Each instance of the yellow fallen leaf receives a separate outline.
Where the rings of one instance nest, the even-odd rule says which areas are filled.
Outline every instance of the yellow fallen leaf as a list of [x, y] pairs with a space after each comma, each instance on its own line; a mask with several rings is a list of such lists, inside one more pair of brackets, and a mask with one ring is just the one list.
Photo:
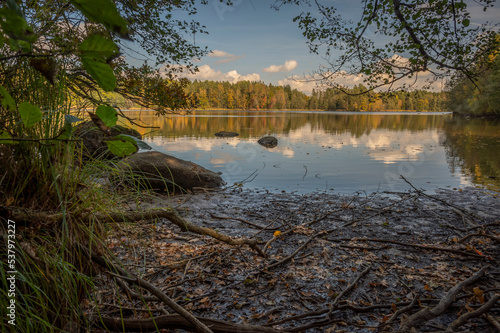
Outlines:
[[479, 287], [475, 287], [474, 289], [473, 287], [473, 291], [478, 301], [482, 304], [484, 303], [484, 297], [483, 292]]
[[279, 237], [281, 235], [281, 231], [278, 230], [274, 232], [273, 236], [275, 237]]

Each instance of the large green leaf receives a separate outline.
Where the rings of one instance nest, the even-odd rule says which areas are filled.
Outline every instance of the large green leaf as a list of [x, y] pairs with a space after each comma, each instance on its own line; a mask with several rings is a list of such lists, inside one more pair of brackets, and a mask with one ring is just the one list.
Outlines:
[[138, 151], [138, 148], [134, 140], [127, 136], [122, 135], [118, 135], [111, 140], [106, 142], [109, 150], [115, 155], [121, 157], [125, 157], [134, 153]]
[[100, 35], [92, 35], [84, 40], [79, 47], [81, 55], [82, 63], [87, 72], [96, 80], [100, 87], [107, 91], [111, 91], [115, 88], [116, 82], [116, 78], [111, 67], [106, 62], [108, 58], [118, 55], [118, 48], [112, 40]]
[[115, 89], [116, 83], [116, 77], [112, 69], [109, 65], [104, 62], [99, 61], [94, 58], [88, 57], [82, 57], [82, 63], [87, 72], [96, 80], [100, 87], [106, 91], [111, 91]]
[[116, 110], [113, 107], [104, 105], [100, 105], [97, 109], [96, 111], [96, 115], [100, 118], [107, 127], [110, 127], [115, 126], [118, 118], [118, 114]]
[[22, 121], [26, 128], [30, 128], [32, 127], [42, 119], [43, 115], [43, 114], [40, 109], [36, 106], [35, 106], [28, 102], [22, 102], [19, 107], [19, 111], [21, 118]]
[[28, 24], [20, 8], [15, 1], [9, 0], [5, 0], [6, 7], [0, 8], [0, 26], [5, 34], [9, 36], [10, 40], [9, 41], [13, 50], [17, 51], [20, 49], [25, 52], [31, 51], [31, 44], [36, 41], [37, 38], [32, 29]]
[[121, 17], [114, 2], [110, 0], [70, 0], [70, 2], [86, 16], [90, 20], [94, 22], [101, 23], [109, 29], [115, 32], [124, 38], [128, 38], [127, 22]]
[[92, 35], [88, 37], [80, 44], [79, 49], [82, 54], [82, 57], [93, 57], [97, 58], [101, 61], [106, 61], [107, 58], [114, 56], [118, 54], [119, 50], [116, 44], [112, 40], [105, 37], [101, 35]]
[[11, 110], [11, 111], [15, 111], [16, 109], [16, 105], [14, 100], [4, 87], [0, 86], [0, 102], [2, 106]]

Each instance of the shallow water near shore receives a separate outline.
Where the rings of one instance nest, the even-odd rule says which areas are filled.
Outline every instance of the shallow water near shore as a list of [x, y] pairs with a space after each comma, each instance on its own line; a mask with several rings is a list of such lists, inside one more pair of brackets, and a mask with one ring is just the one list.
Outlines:
[[[468, 186], [481, 186], [497, 192], [500, 188], [500, 121], [458, 118], [448, 113], [362, 113], [356, 112], [266, 111], [197, 111], [187, 115], [172, 115], [157, 117], [151, 112], [128, 112], [130, 116], [140, 119], [146, 125], [160, 127], [156, 130], [136, 128], [143, 134], [145, 141], [154, 149], [183, 159], [192, 161], [221, 174], [228, 185], [250, 188], [263, 188], [271, 192], [287, 192], [308, 193], [316, 191], [334, 191], [338, 193], [350, 193], [361, 190], [369, 192], [378, 191], [404, 191], [409, 187], [399, 176], [403, 176], [416, 186], [430, 192], [438, 188], [462, 188]], [[278, 147], [266, 148], [259, 145], [256, 140], [265, 135], [278, 137]], [[222, 130], [237, 132], [240, 136], [232, 138], [218, 138], [213, 134]]]

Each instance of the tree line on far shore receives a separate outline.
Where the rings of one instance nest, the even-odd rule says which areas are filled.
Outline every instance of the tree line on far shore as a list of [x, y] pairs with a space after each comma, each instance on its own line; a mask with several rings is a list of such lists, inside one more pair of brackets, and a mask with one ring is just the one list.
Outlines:
[[[236, 83], [212, 81], [199, 81], [195, 80], [187, 85], [185, 89], [192, 98], [196, 109], [229, 109], [252, 110], [318, 110], [343, 111], [446, 111], [445, 103], [446, 97], [444, 92], [431, 92], [423, 90], [384, 92], [366, 92], [367, 88], [360, 84], [347, 90], [349, 95], [335, 89], [314, 90], [310, 96], [296, 89], [292, 89], [289, 85], [281, 86], [259, 82], [241, 81]], [[107, 103], [118, 106], [124, 109], [131, 109], [139, 106], [117, 94], [112, 92], [101, 92], [101, 96]]]
[[348, 95], [335, 89], [319, 90], [313, 90], [311, 97], [287, 85], [283, 86], [267, 85], [261, 82], [253, 82], [243, 81], [235, 83], [208, 81], [194, 81], [187, 86], [187, 90], [194, 95], [198, 103], [198, 109], [248, 109], [263, 110], [268, 109], [273, 110], [294, 109], [362, 111], [384, 111], [388, 110], [409, 111], [442, 111], [444, 107], [445, 93], [437, 93], [421, 90], [409, 92], [402, 91], [394, 92], [369, 92], [359, 95], [358, 94], [368, 89], [361, 84], [347, 90]]

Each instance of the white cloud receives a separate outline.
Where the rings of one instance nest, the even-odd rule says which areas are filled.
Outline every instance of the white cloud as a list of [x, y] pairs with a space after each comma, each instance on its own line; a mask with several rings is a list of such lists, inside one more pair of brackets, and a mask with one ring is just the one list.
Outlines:
[[288, 85], [293, 89], [297, 89], [297, 90], [307, 94], [311, 94], [313, 89], [317, 88], [318, 80], [311, 76], [291, 76], [293, 77], [286, 78], [278, 81], [278, 84], [282, 86]]
[[212, 50], [208, 55], [208, 57], [218, 58], [222, 58], [214, 63], [217, 64], [224, 63], [228, 63], [236, 60], [245, 57], [245, 55], [235, 55], [224, 51], [218, 50]]
[[229, 53], [228, 53], [224, 51], [218, 50], [212, 50], [208, 55], [208, 57], [213, 57], [222, 58], [231, 57], [234, 55]]
[[234, 83], [241, 81], [260, 81], [260, 74], [255, 73], [244, 75], [239, 74], [236, 70], [232, 70], [224, 73], [219, 70], [213, 70], [210, 66], [205, 64], [199, 67], [199, 71], [193, 74], [187, 73], [183, 73], [179, 76], [190, 79], [220, 81], [226, 81]]
[[[278, 85], [289, 85], [293, 88], [303, 92], [307, 94], [311, 93], [313, 89], [324, 89], [333, 86], [342, 86], [350, 88], [362, 83], [366, 88], [369, 84], [364, 81], [368, 77], [363, 74], [349, 74], [345, 71], [335, 72], [330, 72], [326, 71], [322, 73], [312, 75], [294, 76], [278, 81]], [[376, 91], [383, 91], [389, 89], [394, 90], [402, 87], [416, 89], [426, 88], [431, 82], [430, 87], [433, 91], [441, 91], [445, 85], [445, 81], [443, 80], [432, 82], [434, 76], [430, 71], [416, 73], [412, 78], [405, 77], [397, 81], [391, 86], [387, 85], [376, 89]], [[395, 66], [402, 67], [409, 63], [409, 59], [395, 54], [387, 60]]]
[[297, 61], [293, 60], [287, 60], [284, 65], [272, 65], [268, 67], [263, 69], [264, 72], [272, 73], [281, 72], [287, 72], [293, 70], [297, 67], [298, 64]]

